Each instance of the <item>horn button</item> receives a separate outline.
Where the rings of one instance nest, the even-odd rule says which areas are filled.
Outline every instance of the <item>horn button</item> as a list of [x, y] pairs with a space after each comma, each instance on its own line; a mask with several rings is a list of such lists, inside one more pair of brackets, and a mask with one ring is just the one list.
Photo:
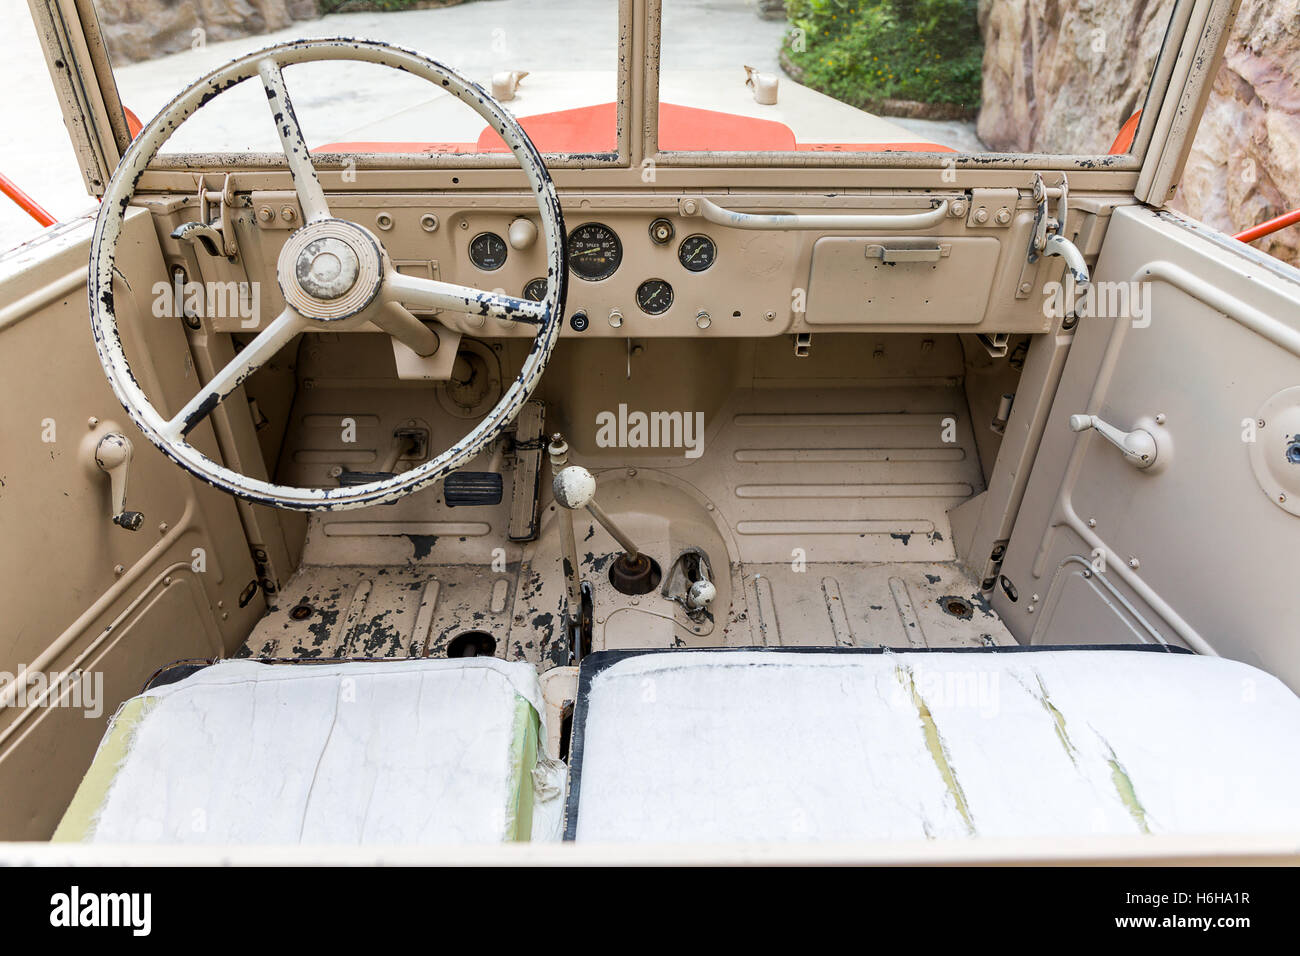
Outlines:
[[292, 235], [281, 251], [277, 266], [278, 281], [286, 303], [306, 318], [322, 321], [336, 321], [354, 316], [372, 302], [380, 287], [383, 270], [383, 256], [377, 241], [360, 226], [340, 220], [325, 220], [309, 224]]

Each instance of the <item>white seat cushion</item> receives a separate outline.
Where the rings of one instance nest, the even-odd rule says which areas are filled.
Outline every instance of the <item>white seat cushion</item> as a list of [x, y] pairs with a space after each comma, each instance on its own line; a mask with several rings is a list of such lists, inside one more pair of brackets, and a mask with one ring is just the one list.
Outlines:
[[833, 653], [691, 651], [621, 657], [602, 667], [599, 654], [583, 662], [589, 687], [579, 699], [568, 835], [584, 841], [711, 841], [901, 839], [1155, 833], [1238, 833], [1294, 830], [1300, 781], [1300, 699], [1277, 680], [1253, 667], [1222, 659], [1133, 650], [1025, 651], [1021, 652]]
[[558, 837], [564, 771], [541, 753], [543, 711], [537, 675], [530, 665], [478, 659], [273, 665], [238, 660], [212, 665], [179, 682], [154, 688], [127, 702], [119, 712], [54, 839], [101, 842], [316, 844], [439, 844]]

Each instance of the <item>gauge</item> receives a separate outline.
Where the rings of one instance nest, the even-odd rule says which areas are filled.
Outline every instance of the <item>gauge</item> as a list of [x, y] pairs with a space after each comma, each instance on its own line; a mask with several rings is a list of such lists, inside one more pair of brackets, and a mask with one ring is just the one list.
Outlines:
[[540, 302], [546, 299], [548, 287], [547, 281], [545, 277], [541, 277], [530, 280], [525, 286], [523, 290], [523, 297], [530, 300]]
[[500, 269], [505, 263], [508, 251], [506, 243], [499, 235], [489, 232], [479, 234], [472, 239], [469, 246], [469, 256], [472, 263], [482, 271], [494, 271]]
[[703, 272], [712, 266], [716, 259], [716, 246], [712, 239], [702, 233], [686, 237], [681, 243], [678, 250], [678, 258], [682, 265], [691, 272]]
[[569, 264], [574, 274], [589, 281], [598, 281], [611, 277], [621, 264], [622, 252], [620, 240], [612, 229], [600, 223], [586, 223], [575, 228], [570, 234], [568, 242]]
[[672, 305], [674, 296], [673, 289], [667, 281], [660, 279], [650, 279], [640, 284], [636, 292], [636, 301], [639, 308], [644, 312], [651, 315], [659, 315], [667, 311]]

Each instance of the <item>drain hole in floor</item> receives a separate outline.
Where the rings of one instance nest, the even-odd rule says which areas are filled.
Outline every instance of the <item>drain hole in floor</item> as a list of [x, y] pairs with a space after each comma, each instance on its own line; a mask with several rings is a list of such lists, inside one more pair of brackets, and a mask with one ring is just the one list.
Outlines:
[[963, 598], [952, 596], [940, 598], [940, 603], [945, 612], [952, 616], [962, 619], [970, 619], [973, 615], [973, 607], [970, 602]]
[[496, 639], [485, 631], [467, 631], [458, 635], [450, 641], [447, 647], [447, 657], [452, 658], [487, 657], [493, 656], [496, 648]]
[[307, 604], [299, 604], [292, 608], [289, 613], [292, 620], [301, 621], [306, 619], [311, 616], [313, 612], [313, 607]]

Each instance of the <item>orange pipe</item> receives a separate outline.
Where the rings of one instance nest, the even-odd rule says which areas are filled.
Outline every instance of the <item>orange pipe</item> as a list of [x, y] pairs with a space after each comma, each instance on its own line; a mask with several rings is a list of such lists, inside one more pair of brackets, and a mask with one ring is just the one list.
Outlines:
[[0, 172], [0, 189], [25, 211], [35, 219], [43, 226], [49, 226], [55, 224], [57, 220], [6, 176]]
[[1260, 224], [1234, 236], [1235, 239], [1248, 243], [1282, 229], [1300, 222], [1300, 207], [1278, 217]]

